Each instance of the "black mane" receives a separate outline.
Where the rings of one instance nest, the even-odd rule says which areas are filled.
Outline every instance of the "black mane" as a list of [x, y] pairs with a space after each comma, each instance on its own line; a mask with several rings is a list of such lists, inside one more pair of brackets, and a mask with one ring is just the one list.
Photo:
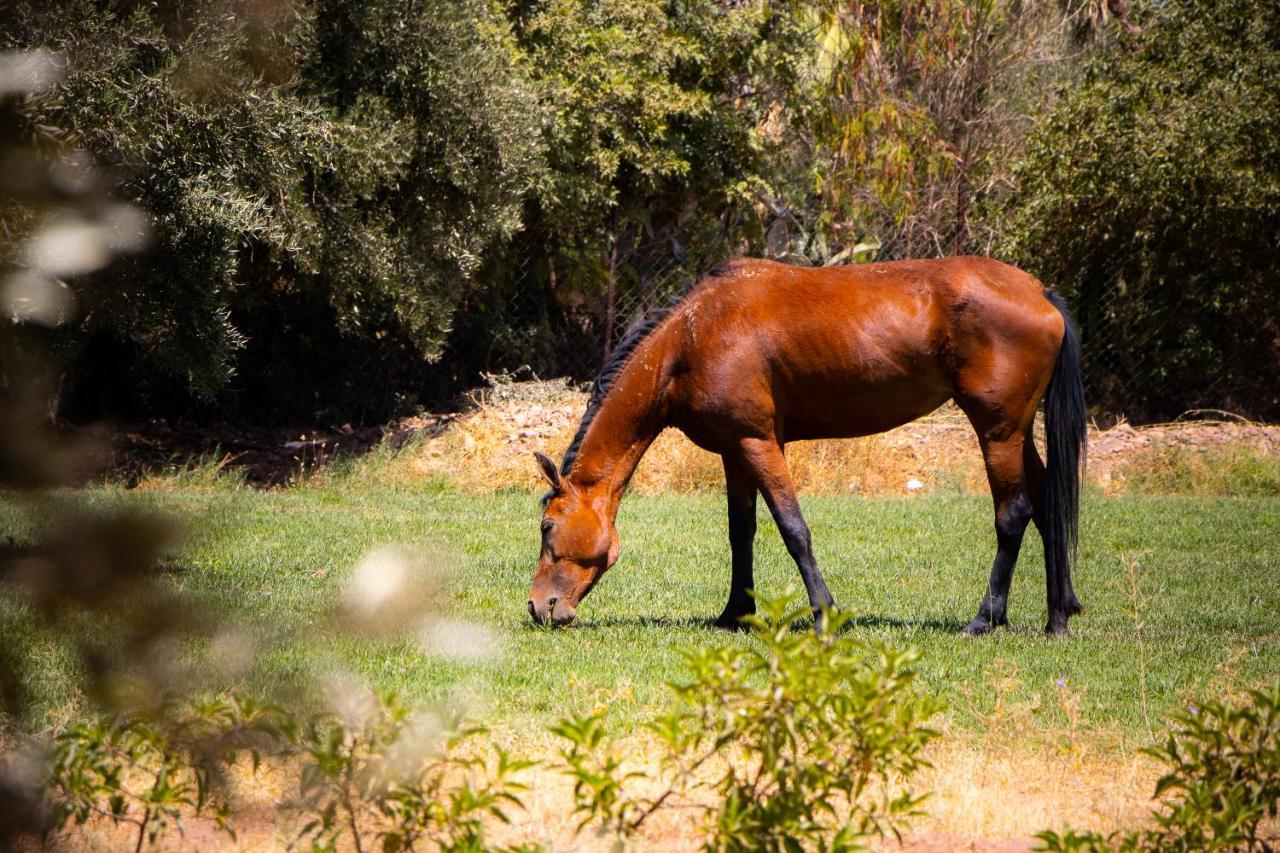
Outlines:
[[691, 282], [664, 305], [650, 309], [635, 323], [628, 330], [622, 339], [612, 351], [595, 380], [585, 412], [571, 444], [566, 452], [561, 465], [561, 475], [567, 475], [575, 462], [582, 442], [588, 429], [609, 391], [637, 348], [688, 295], [694, 286]]

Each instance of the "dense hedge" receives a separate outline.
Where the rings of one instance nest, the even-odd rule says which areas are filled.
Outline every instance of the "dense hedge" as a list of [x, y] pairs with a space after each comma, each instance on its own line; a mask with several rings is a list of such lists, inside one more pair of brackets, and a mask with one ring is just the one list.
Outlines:
[[1012, 208], [1012, 251], [1020, 262], [1072, 297], [1083, 329], [1086, 356], [1093, 356], [1094, 403], [1122, 409], [1126, 400], [1138, 400], [1137, 417], [1170, 417], [1195, 406], [1229, 408], [1273, 419], [1280, 416], [1280, 311], [1276, 309], [1280, 240], [1280, 5], [1256, 0], [1224, 0], [1209, 7], [1191, 0], [1155, 4], [1140, 37], [1094, 56], [1035, 133], [1016, 172], [1021, 189]]
[[[1123, 27], [1105, 27], [1107, 5], [1026, 6], [1017, 0], [898, 0], [867, 9], [824, 0], [791, 3], [633, 0], [454, 0], [408, 5], [390, 0], [194, 0], [179, 4], [75, 0], [19, 5], [3, 14], [0, 48], [57, 50], [67, 62], [58, 88], [20, 100], [18, 135], [74, 172], [90, 153], [118, 194], [151, 214], [151, 249], [74, 282], [80, 310], [49, 337], [65, 368], [60, 410], [75, 418], [195, 414], [267, 421], [376, 421], [435, 401], [476, 382], [481, 369], [562, 369], [567, 354], [598, 351], [622, 319], [614, 290], [674, 264], [690, 271], [729, 253], [762, 252], [815, 261], [874, 258], [877, 244], [930, 252], [967, 248], [1013, 258], [1073, 298], [1084, 329], [1094, 403], [1135, 416], [1169, 416], [1192, 406], [1221, 406], [1271, 418], [1280, 414], [1280, 326], [1270, 284], [1280, 251], [1280, 25], [1274, 3], [1230, 0], [1207, 11], [1190, 0], [1138, 4]], [[42, 221], [16, 201], [0, 211], [7, 265], [21, 264], [23, 241]]]
[[[33, 132], [48, 126], [66, 130], [68, 142], [124, 169], [120, 192], [151, 212], [153, 250], [132, 262], [114, 265], [83, 287], [85, 309], [69, 344], [112, 355], [128, 393], [158, 391], [161, 406], [178, 390], [206, 400], [227, 389], [238, 370], [280, 385], [282, 360], [307, 356], [317, 335], [331, 345], [347, 340], [392, 339], [421, 359], [436, 357], [444, 345], [455, 308], [484, 249], [519, 227], [522, 195], [538, 178], [542, 160], [537, 102], [527, 81], [509, 61], [512, 33], [483, 0], [454, 0], [428, 5], [350, 3], [260, 4], [231, 15], [223, 2], [120, 6], [85, 1], [20, 8], [7, 32], [8, 44], [57, 50], [67, 59], [67, 74], [54, 95], [32, 99], [26, 114]], [[81, 400], [113, 388], [101, 370], [78, 386]], [[304, 380], [322, 396], [333, 374]], [[272, 337], [294, 339], [282, 348]]]

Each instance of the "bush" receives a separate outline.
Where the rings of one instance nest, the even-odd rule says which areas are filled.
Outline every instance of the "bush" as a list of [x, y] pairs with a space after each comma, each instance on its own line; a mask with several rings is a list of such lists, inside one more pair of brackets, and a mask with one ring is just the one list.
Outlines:
[[412, 713], [395, 695], [385, 694], [355, 701], [345, 714], [323, 713], [300, 722], [286, 717], [282, 729], [288, 742], [305, 757], [300, 774], [299, 800], [293, 806], [309, 818], [298, 837], [310, 839], [314, 849], [335, 849], [343, 842], [352, 844], [358, 852], [373, 842], [386, 853], [428, 846], [444, 851], [497, 849], [485, 844], [483, 818], [507, 821], [506, 809], [522, 807], [518, 794], [527, 787], [512, 777], [534, 763], [515, 759], [495, 745], [492, 760], [462, 753], [465, 743], [487, 732], [484, 728], [462, 725], [459, 720]]
[[1069, 296], [1083, 331], [1091, 402], [1110, 412], [1126, 412], [1137, 418], [1170, 417], [1197, 406], [1228, 408], [1269, 420], [1280, 414], [1280, 315], [1274, 299], [1274, 271], [1280, 264], [1280, 91], [1280, 7], [1270, 0], [1225, 0], [1208, 9], [1196, 0], [1142, 3], [1143, 33], [1135, 40], [1121, 39], [1091, 58], [1029, 140], [1026, 153], [1015, 169], [1018, 188], [1005, 254]]
[[55, 827], [72, 822], [81, 825], [95, 818], [107, 818], [115, 825], [128, 824], [137, 828], [137, 850], [146, 841], [153, 845], [175, 827], [181, 828], [185, 814], [212, 810], [216, 826], [234, 838], [230, 806], [219, 783], [222, 770], [234, 762], [242, 749], [253, 753], [256, 765], [259, 752], [251, 743], [253, 732], [270, 735], [276, 729], [276, 711], [239, 699], [192, 702], [171, 699], [151, 708], [93, 718], [70, 725], [54, 739], [50, 786]]
[[1259, 834], [1263, 820], [1276, 818], [1280, 797], [1280, 683], [1269, 691], [1249, 690], [1249, 703], [1236, 708], [1216, 701], [1174, 715], [1175, 727], [1165, 744], [1144, 751], [1166, 765], [1169, 771], [1158, 780], [1153, 797], [1167, 799], [1160, 811], [1153, 812], [1154, 828], [1118, 832], [1106, 837], [1096, 833], [1067, 829], [1061, 834], [1049, 830], [1039, 834], [1044, 851], [1271, 850], [1271, 839]]
[[56, 737], [49, 786], [55, 825], [80, 824], [99, 818], [137, 827], [137, 846], [155, 844], [191, 815], [211, 810], [216, 826], [234, 838], [233, 810], [223, 778], [227, 769], [248, 757], [256, 770], [265, 755], [277, 760], [296, 758], [297, 797], [284, 806], [301, 817], [294, 841], [307, 840], [315, 850], [331, 850], [348, 845], [359, 851], [374, 845], [387, 853], [429, 845], [442, 851], [495, 849], [485, 843], [484, 819], [507, 820], [507, 809], [522, 807], [518, 794], [527, 787], [514, 777], [534, 763], [515, 759], [496, 746], [490, 759], [467, 751], [470, 742], [486, 731], [440, 715], [413, 713], [396, 696], [347, 692], [345, 709], [305, 715], [239, 698], [199, 701], [172, 699], [151, 708], [100, 716], [70, 725]]
[[[927, 724], [937, 707], [914, 691], [913, 655], [841, 635], [851, 616], [831, 612], [819, 634], [802, 626], [811, 610], [793, 598], [760, 601], [760, 614], [746, 619], [757, 641], [747, 649], [726, 645], [686, 652], [688, 681], [674, 686], [674, 709], [647, 724], [664, 751], [656, 775], [626, 768], [609, 744], [604, 713], [562, 720], [552, 731], [569, 741], [562, 750], [565, 772], [574, 780], [579, 829], [595, 823], [600, 831], [625, 839], [635, 834], [653, 813], [677, 804], [703, 809], [705, 844], [710, 850], [849, 850], [871, 838], [898, 837], [903, 821], [917, 814], [923, 798], [905, 787], [912, 773], [925, 764], [920, 752], [937, 734]], [[714, 807], [690, 798], [704, 788], [715, 793]], [[637, 789], [655, 789], [660, 793], [644, 796]]]
[[[486, 248], [518, 228], [525, 194], [542, 170], [538, 110], [502, 17], [486, 0], [456, 0], [428, 5], [313, 0], [252, 6], [230, 15], [218, 0], [172, 5], [133, 4], [126, 15], [87, 0], [21, 5], [7, 19], [0, 47], [54, 50], [66, 58], [65, 76], [57, 90], [23, 101], [21, 135], [41, 138], [44, 155], [77, 182], [110, 182], [111, 175], [89, 169], [95, 158], [122, 179], [117, 191], [150, 213], [153, 250], [79, 282], [80, 318], [61, 342], [79, 369], [110, 355], [114, 372], [89, 374], [92, 384], [70, 388], [86, 402], [102, 398], [118, 406], [146, 395], [166, 403], [182, 393], [207, 399], [225, 390], [246, 356], [253, 359], [252, 382], [289, 388], [293, 373], [276, 379], [270, 371], [319, 350], [343, 352], [343, 343], [380, 341], [379, 354], [402, 374], [441, 354], [456, 309]], [[372, 377], [365, 350], [356, 346], [357, 365], [335, 357], [307, 387], [351, 386], [345, 406], [388, 405], [386, 389]], [[24, 233], [38, 223], [16, 207], [2, 217], [9, 233]], [[73, 356], [90, 343], [86, 364]], [[315, 400], [292, 399], [300, 409]]]

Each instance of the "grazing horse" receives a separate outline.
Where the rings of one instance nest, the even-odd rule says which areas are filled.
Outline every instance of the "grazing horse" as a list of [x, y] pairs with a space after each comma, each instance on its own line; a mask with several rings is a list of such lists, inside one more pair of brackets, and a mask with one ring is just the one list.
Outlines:
[[[568, 624], [582, 600], [618, 558], [620, 543], [615, 521], [621, 498], [639, 461], [659, 432], [671, 426], [724, 461], [731, 554], [730, 596], [716, 625], [732, 627], [753, 610], [753, 555], [757, 492], [763, 497], [797, 566], [815, 614], [834, 603], [817, 563], [783, 452], [788, 441], [872, 435], [914, 420], [952, 399], [968, 417], [979, 439], [994, 504], [997, 549], [986, 592], [966, 633], [982, 634], [1006, 623], [1007, 598], [1024, 531], [1033, 520], [1045, 544], [1049, 634], [1066, 633], [1069, 615], [1082, 611], [1069, 578], [1077, 531], [1079, 484], [1086, 430], [1078, 335], [1061, 300], [1030, 275], [1009, 265], [977, 256], [809, 269], [751, 258], [723, 262], [678, 299], [634, 328], [608, 360], [597, 381], [575, 438], [559, 467], [541, 453], [536, 458], [552, 489], [543, 500], [540, 556], [527, 607], [536, 623]], [[1048, 469], [1034, 447], [1033, 422], [1042, 397], [1045, 403]]]

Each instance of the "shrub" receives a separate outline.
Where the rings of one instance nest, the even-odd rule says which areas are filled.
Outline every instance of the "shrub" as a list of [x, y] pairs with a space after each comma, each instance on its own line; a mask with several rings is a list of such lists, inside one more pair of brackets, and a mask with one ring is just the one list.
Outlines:
[[[219, 0], [176, 4], [130, 4], [128, 13], [85, 0], [18, 6], [0, 36], [0, 49], [52, 49], [66, 58], [65, 77], [55, 90], [21, 102], [19, 134], [41, 139], [48, 160], [66, 172], [98, 160], [125, 176], [117, 192], [149, 212], [154, 250], [76, 282], [81, 317], [65, 331], [67, 352], [79, 353], [71, 391], [87, 409], [93, 394], [146, 411], [146, 396], [171, 399], [185, 392], [204, 399], [224, 391], [241, 366], [257, 369], [266, 415], [279, 414], [280, 394], [306, 417], [322, 405], [381, 406], [398, 390], [376, 382], [385, 372], [410, 374], [441, 354], [456, 310], [487, 247], [518, 229], [525, 193], [543, 172], [538, 110], [501, 12], [483, 0], [456, 0], [426, 5], [319, 0], [251, 5], [229, 15]], [[33, 228], [28, 211], [11, 205], [0, 216], [10, 234]], [[109, 183], [109, 176], [81, 167], [77, 181]], [[252, 406], [259, 385], [241, 386]], [[288, 365], [291, 356], [309, 363], [306, 371]]]
[[1089, 353], [1090, 402], [1138, 417], [1172, 416], [1196, 406], [1223, 407], [1268, 419], [1280, 413], [1280, 318], [1273, 299], [1274, 271], [1280, 259], [1280, 87], [1280, 7], [1270, 0], [1222, 0], [1209, 13], [1195, 0], [1137, 3], [1144, 22], [1137, 40], [1120, 39], [1092, 57], [1071, 80], [1047, 118], [1031, 134], [1026, 153], [1014, 169], [1019, 186], [1003, 253], [1070, 297]]
[[[848, 850], [871, 838], [899, 836], [901, 823], [918, 812], [922, 798], [904, 786], [912, 773], [925, 764], [920, 752], [937, 734], [926, 724], [937, 708], [914, 691], [913, 653], [865, 643], [840, 633], [851, 617], [831, 612], [818, 634], [798, 626], [810, 610], [793, 598], [760, 601], [760, 615], [746, 619], [757, 641], [750, 646], [724, 645], [686, 652], [687, 681], [674, 686], [673, 710], [647, 724], [664, 751], [656, 775], [626, 768], [609, 744], [605, 713], [563, 720], [552, 730], [569, 742], [563, 748], [564, 770], [573, 780], [579, 830], [594, 823], [603, 832], [626, 840], [660, 809], [679, 803], [703, 809], [705, 842], [711, 850], [792, 849]], [[715, 792], [715, 806], [692, 799], [700, 789]]]
[[335, 849], [343, 839], [360, 852], [372, 841], [386, 853], [415, 849], [425, 844], [444, 851], [496, 849], [485, 843], [483, 820], [490, 817], [506, 823], [506, 809], [522, 807], [518, 794], [527, 787], [512, 777], [520, 771], [533, 766], [533, 762], [515, 759], [495, 744], [492, 760], [462, 752], [464, 744], [487, 730], [430, 715], [413, 714], [393, 693], [359, 700], [344, 714], [322, 713], [302, 721], [285, 719], [285, 738], [305, 757], [300, 776], [300, 797], [293, 807], [310, 818], [297, 837], [309, 839], [315, 849]]
[[1268, 691], [1250, 690], [1248, 704], [1236, 707], [1213, 701], [1174, 716], [1175, 727], [1165, 744], [1144, 751], [1167, 765], [1169, 771], [1158, 780], [1153, 797], [1167, 797], [1162, 809], [1152, 813], [1156, 827], [1118, 832], [1105, 837], [1097, 833], [1067, 829], [1061, 834], [1049, 830], [1038, 834], [1044, 851], [1247, 850], [1271, 850], [1271, 840], [1259, 834], [1262, 821], [1275, 818], [1280, 800], [1280, 683]]
[[534, 763], [515, 759], [496, 745], [490, 758], [469, 750], [469, 742], [487, 731], [444, 716], [414, 713], [394, 694], [358, 695], [342, 710], [306, 715], [240, 698], [199, 701], [172, 699], [152, 708], [99, 716], [71, 725], [56, 737], [49, 789], [55, 826], [80, 825], [97, 818], [137, 827], [137, 847], [155, 843], [191, 815], [211, 812], [216, 826], [234, 838], [233, 810], [222, 781], [225, 769], [248, 757], [256, 770], [265, 754], [277, 759], [297, 757], [298, 796], [284, 807], [302, 818], [295, 840], [307, 840], [314, 849], [330, 850], [349, 845], [359, 852], [374, 844], [387, 853], [428, 845], [441, 851], [495, 849], [485, 843], [484, 820], [507, 821], [507, 809], [521, 807], [518, 795], [526, 787], [514, 777]]
[[129, 824], [137, 828], [137, 849], [146, 841], [153, 844], [175, 826], [181, 829], [184, 813], [212, 811], [216, 826], [235, 838], [230, 809], [220, 784], [221, 770], [235, 761], [243, 749], [253, 753], [255, 765], [259, 755], [249, 735], [275, 731], [275, 710], [247, 700], [231, 699], [200, 702], [168, 700], [153, 708], [97, 717], [72, 724], [55, 738], [50, 782], [55, 826], [64, 826], [71, 821], [81, 826], [93, 818], [108, 818], [114, 825]]

